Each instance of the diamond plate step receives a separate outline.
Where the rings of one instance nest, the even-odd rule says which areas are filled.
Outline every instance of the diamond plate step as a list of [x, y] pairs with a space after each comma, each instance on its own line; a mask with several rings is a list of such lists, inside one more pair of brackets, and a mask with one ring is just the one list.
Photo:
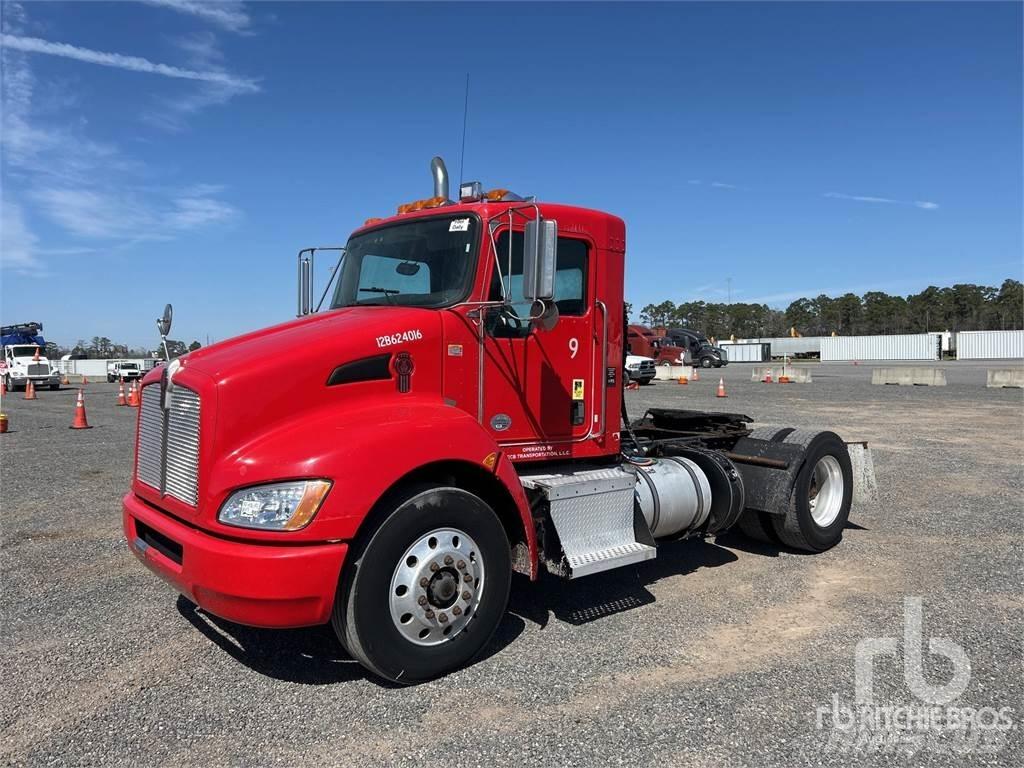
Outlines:
[[537, 490], [547, 498], [550, 516], [558, 534], [572, 579], [655, 558], [657, 548], [637, 541], [634, 529], [634, 498], [635, 474], [616, 468], [560, 474], [523, 476], [521, 481], [525, 487]]

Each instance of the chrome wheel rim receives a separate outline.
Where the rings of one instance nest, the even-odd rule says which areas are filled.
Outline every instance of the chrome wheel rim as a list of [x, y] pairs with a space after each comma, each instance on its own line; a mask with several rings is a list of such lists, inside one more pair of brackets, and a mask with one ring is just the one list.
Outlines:
[[389, 601], [391, 616], [396, 628], [408, 641], [421, 646], [433, 646], [452, 640], [466, 628], [476, 615], [484, 585], [485, 570], [479, 547], [465, 532], [452, 528], [440, 528], [424, 534], [408, 548], [397, 564], [391, 581]]
[[831, 455], [826, 455], [819, 460], [814, 468], [808, 493], [810, 510], [812, 518], [816, 524], [822, 527], [826, 527], [833, 523], [838, 516], [842, 506], [844, 494], [844, 481], [841, 468], [837, 459]]

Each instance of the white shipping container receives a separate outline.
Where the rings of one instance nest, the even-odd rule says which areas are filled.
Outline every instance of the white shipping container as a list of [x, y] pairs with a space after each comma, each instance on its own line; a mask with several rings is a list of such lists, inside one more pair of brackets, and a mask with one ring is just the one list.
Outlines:
[[820, 352], [820, 342], [822, 337], [762, 337], [760, 338], [738, 339], [736, 343], [767, 343], [771, 345], [771, 357], [793, 356], [799, 354], [816, 354]]
[[975, 359], [1015, 359], [1024, 358], [1024, 330], [1013, 330], [1011, 331], [987, 331], [961, 332], [957, 333], [956, 342], [957, 358], [962, 360]]
[[719, 346], [727, 353], [729, 363], [740, 362], [764, 362], [770, 360], [770, 345], [765, 343], [744, 343], [722, 342]]
[[834, 337], [821, 337], [821, 361], [903, 360], [907, 361], [926, 360], [932, 361], [941, 359], [941, 333], [925, 333], [927, 334]]

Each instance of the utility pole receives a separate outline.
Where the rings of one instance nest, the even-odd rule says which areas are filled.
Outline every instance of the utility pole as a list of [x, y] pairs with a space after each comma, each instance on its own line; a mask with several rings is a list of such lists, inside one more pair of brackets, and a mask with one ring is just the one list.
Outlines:
[[728, 276], [727, 281], [727, 303], [731, 305], [731, 284], [732, 278]]

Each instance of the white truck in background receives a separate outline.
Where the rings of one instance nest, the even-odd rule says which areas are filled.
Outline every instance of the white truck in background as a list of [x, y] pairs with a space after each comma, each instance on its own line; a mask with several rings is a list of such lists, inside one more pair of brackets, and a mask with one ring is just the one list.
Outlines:
[[42, 327], [41, 323], [32, 322], [9, 326], [0, 328], [0, 343], [3, 347], [3, 354], [7, 367], [4, 377], [4, 383], [7, 390], [25, 389], [30, 381], [37, 387], [48, 387], [53, 390], [60, 389], [60, 376], [56, 368], [51, 367], [48, 359], [45, 355], [46, 341], [40, 334]]
[[107, 364], [107, 381], [112, 383], [121, 379], [128, 381], [141, 379], [143, 375], [143, 371], [139, 364], [135, 362], [119, 361], [112, 361]]

